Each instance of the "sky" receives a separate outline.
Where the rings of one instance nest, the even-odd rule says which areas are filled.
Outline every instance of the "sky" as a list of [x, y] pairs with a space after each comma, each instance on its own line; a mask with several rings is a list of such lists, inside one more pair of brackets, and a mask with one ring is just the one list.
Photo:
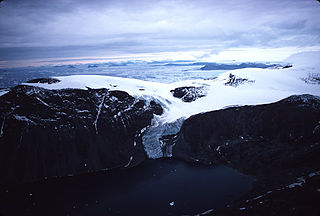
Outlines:
[[304, 51], [320, 50], [320, 2], [315, 0], [176, 0], [54, 0], [2, 0], [0, 4], [0, 67], [13, 67], [44, 64], [57, 64], [63, 62], [115, 61], [141, 59], [148, 60], [180, 59], [206, 61], [222, 61], [226, 60], [249, 61], [271, 61], [282, 60], [294, 53]]

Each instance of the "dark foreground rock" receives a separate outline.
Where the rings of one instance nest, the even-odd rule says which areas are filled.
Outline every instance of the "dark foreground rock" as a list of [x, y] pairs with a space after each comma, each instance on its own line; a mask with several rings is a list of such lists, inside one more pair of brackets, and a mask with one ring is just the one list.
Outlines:
[[198, 98], [205, 97], [207, 94], [205, 87], [199, 87], [189, 86], [187, 87], [181, 87], [175, 88], [175, 89], [170, 91], [173, 95], [174, 97], [181, 98], [182, 101], [187, 102], [192, 102], [198, 99]]
[[96, 89], [80, 90], [76, 89], [52, 90], [29, 86], [16, 86], [8, 93], [0, 97], [0, 183], [15, 183], [38, 180], [46, 177], [63, 176], [121, 167], [130, 167], [146, 159], [141, 139], [143, 129], [149, 125], [154, 114], [162, 114], [162, 107], [154, 102], [148, 103], [144, 101], [136, 99], [125, 92], [119, 91], [110, 91], [106, 89]]
[[221, 163], [234, 168], [257, 179], [256, 187], [245, 198], [231, 205], [220, 213], [227, 215], [320, 215], [320, 208], [315, 200], [320, 200], [320, 179], [320, 123], [320, 98], [309, 95], [293, 96], [275, 103], [265, 105], [236, 107], [206, 113], [193, 116], [186, 120], [177, 136], [173, 136], [173, 156], [192, 162], [197, 162], [209, 164], [214, 163]]

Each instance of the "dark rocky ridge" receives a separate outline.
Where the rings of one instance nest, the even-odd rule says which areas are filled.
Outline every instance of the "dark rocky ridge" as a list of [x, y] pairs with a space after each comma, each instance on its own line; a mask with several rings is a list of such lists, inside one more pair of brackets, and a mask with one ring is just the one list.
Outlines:
[[51, 84], [60, 82], [60, 80], [55, 78], [37, 78], [39, 79], [35, 79], [27, 81], [27, 83], [46, 83]]
[[[171, 139], [168, 135], [162, 140], [173, 146], [173, 156], [189, 161], [208, 164], [215, 163], [221, 163], [234, 168], [246, 174], [253, 176], [258, 180], [254, 190], [244, 198], [226, 208], [219, 213], [223, 215], [304, 215], [312, 209], [313, 213], [308, 215], [320, 215], [320, 209], [315, 199], [320, 201], [320, 195], [319, 191], [320, 185], [320, 167], [320, 98], [309, 95], [293, 96], [275, 103], [265, 105], [236, 107], [195, 115], [185, 121], [179, 133]], [[311, 173], [318, 173], [316, 176]]]
[[149, 125], [154, 114], [160, 115], [163, 111], [160, 105], [152, 101], [148, 105], [145, 101], [136, 99], [125, 92], [119, 91], [110, 91], [106, 89], [95, 89], [81, 90], [77, 89], [49, 90], [37, 87], [20, 85], [13, 88], [6, 94], [0, 97], [0, 117], [1, 121], [0, 146], [0, 183], [15, 183], [38, 180], [47, 177], [64, 176], [120, 167], [130, 167], [146, 159], [141, 139], [143, 129]]
[[290, 65], [286, 65], [281, 68], [283, 69], [292, 68], [294, 66], [292, 65], [288, 64]]

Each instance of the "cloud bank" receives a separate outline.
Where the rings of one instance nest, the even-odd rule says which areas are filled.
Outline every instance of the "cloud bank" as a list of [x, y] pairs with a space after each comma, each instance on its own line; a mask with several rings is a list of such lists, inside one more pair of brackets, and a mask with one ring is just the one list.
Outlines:
[[5, 0], [0, 3], [0, 61], [20, 60], [43, 58], [94, 56], [110, 56], [146, 53], [196, 51], [205, 50], [211, 55], [228, 49], [245, 47], [254, 48], [311, 47], [320, 45], [320, 3], [314, 0], [231, 0], [227, 1], [209, 0], [200, 0], [196, 1], [188, 0], [114, 0], [104, 1], [92, 0], [88, 1], [80, 0], [58, 0], [52, 1], [30, 0]]

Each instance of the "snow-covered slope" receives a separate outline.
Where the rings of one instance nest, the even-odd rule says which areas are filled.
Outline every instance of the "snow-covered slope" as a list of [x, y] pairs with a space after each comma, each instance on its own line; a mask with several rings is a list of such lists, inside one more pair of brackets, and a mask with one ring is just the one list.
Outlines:
[[[163, 105], [166, 111], [160, 119], [166, 122], [171, 122], [182, 117], [188, 117], [194, 114], [223, 108], [227, 106], [242, 105], [253, 105], [273, 102], [284, 98], [294, 94], [307, 94], [320, 95], [320, 85], [306, 83], [304, 80], [309, 77], [309, 70], [299, 70], [294, 67], [287, 69], [240, 69], [224, 73], [215, 79], [209, 80], [189, 80], [168, 84], [150, 82], [132, 79], [105, 76], [91, 75], [81, 75], [61, 77], [55, 77], [62, 82], [50, 84], [34, 83], [26, 84], [51, 89], [78, 88], [80, 89], [95, 88], [107, 88], [111, 90], [122, 90], [127, 92], [133, 96], [148, 100], [152, 99], [156, 99]], [[178, 87], [183, 87], [186, 86], [194, 86], [196, 87], [203, 86], [208, 95], [190, 103], [184, 102], [178, 98], [175, 98], [170, 91]], [[225, 85], [229, 80], [230, 73], [236, 76], [237, 78], [248, 79], [249, 82], [244, 82], [237, 86]]]
[[[154, 124], [158, 127], [165, 124], [174, 122], [178, 119], [185, 118], [195, 114], [224, 108], [230, 106], [251, 105], [271, 103], [295, 94], [310, 94], [320, 96], [320, 83], [308, 82], [314, 76], [319, 76], [320, 71], [320, 67], [316, 58], [318, 53], [312, 55], [309, 53], [306, 58], [304, 54], [294, 56], [287, 61], [293, 63], [293, 67], [284, 69], [260, 69], [252, 68], [240, 69], [226, 72], [220, 75], [216, 78], [205, 80], [189, 80], [167, 84], [115, 77], [92, 75], [82, 75], [59, 77], [54, 77], [62, 81], [50, 84], [40, 83], [28, 83], [26, 84], [50, 89], [77, 88], [83, 89], [92, 88], [107, 88], [111, 90], [120, 90], [128, 92], [131, 95], [148, 101], [154, 100], [160, 103], [166, 112], [160, 116], [155, 116], [154, 120]], [[202, 87], [207, 94], [205, 97], [198, 98], [194, 101], [188, 103], [183, 101], [179, 98], [174, 97], [170, 91], [178, 87], [191, 87], [189, 86]], [[151, 157], [158, 157], [161, 152], [159, 146], [152, 146], [149, 152]], [[302, 67], [300, 63], [295, 66], [295, 62], [301, 62], [305, 58], [309, 59], [307, 64]]]
[[320, 64], [320, 51], [311, 51], [309, 52], [302, 52], [291, 55], [290, 57], [285, 60], [285, 61], [294, 65], [299, 68], [304, 67], [317, 67], [319, 70]]

